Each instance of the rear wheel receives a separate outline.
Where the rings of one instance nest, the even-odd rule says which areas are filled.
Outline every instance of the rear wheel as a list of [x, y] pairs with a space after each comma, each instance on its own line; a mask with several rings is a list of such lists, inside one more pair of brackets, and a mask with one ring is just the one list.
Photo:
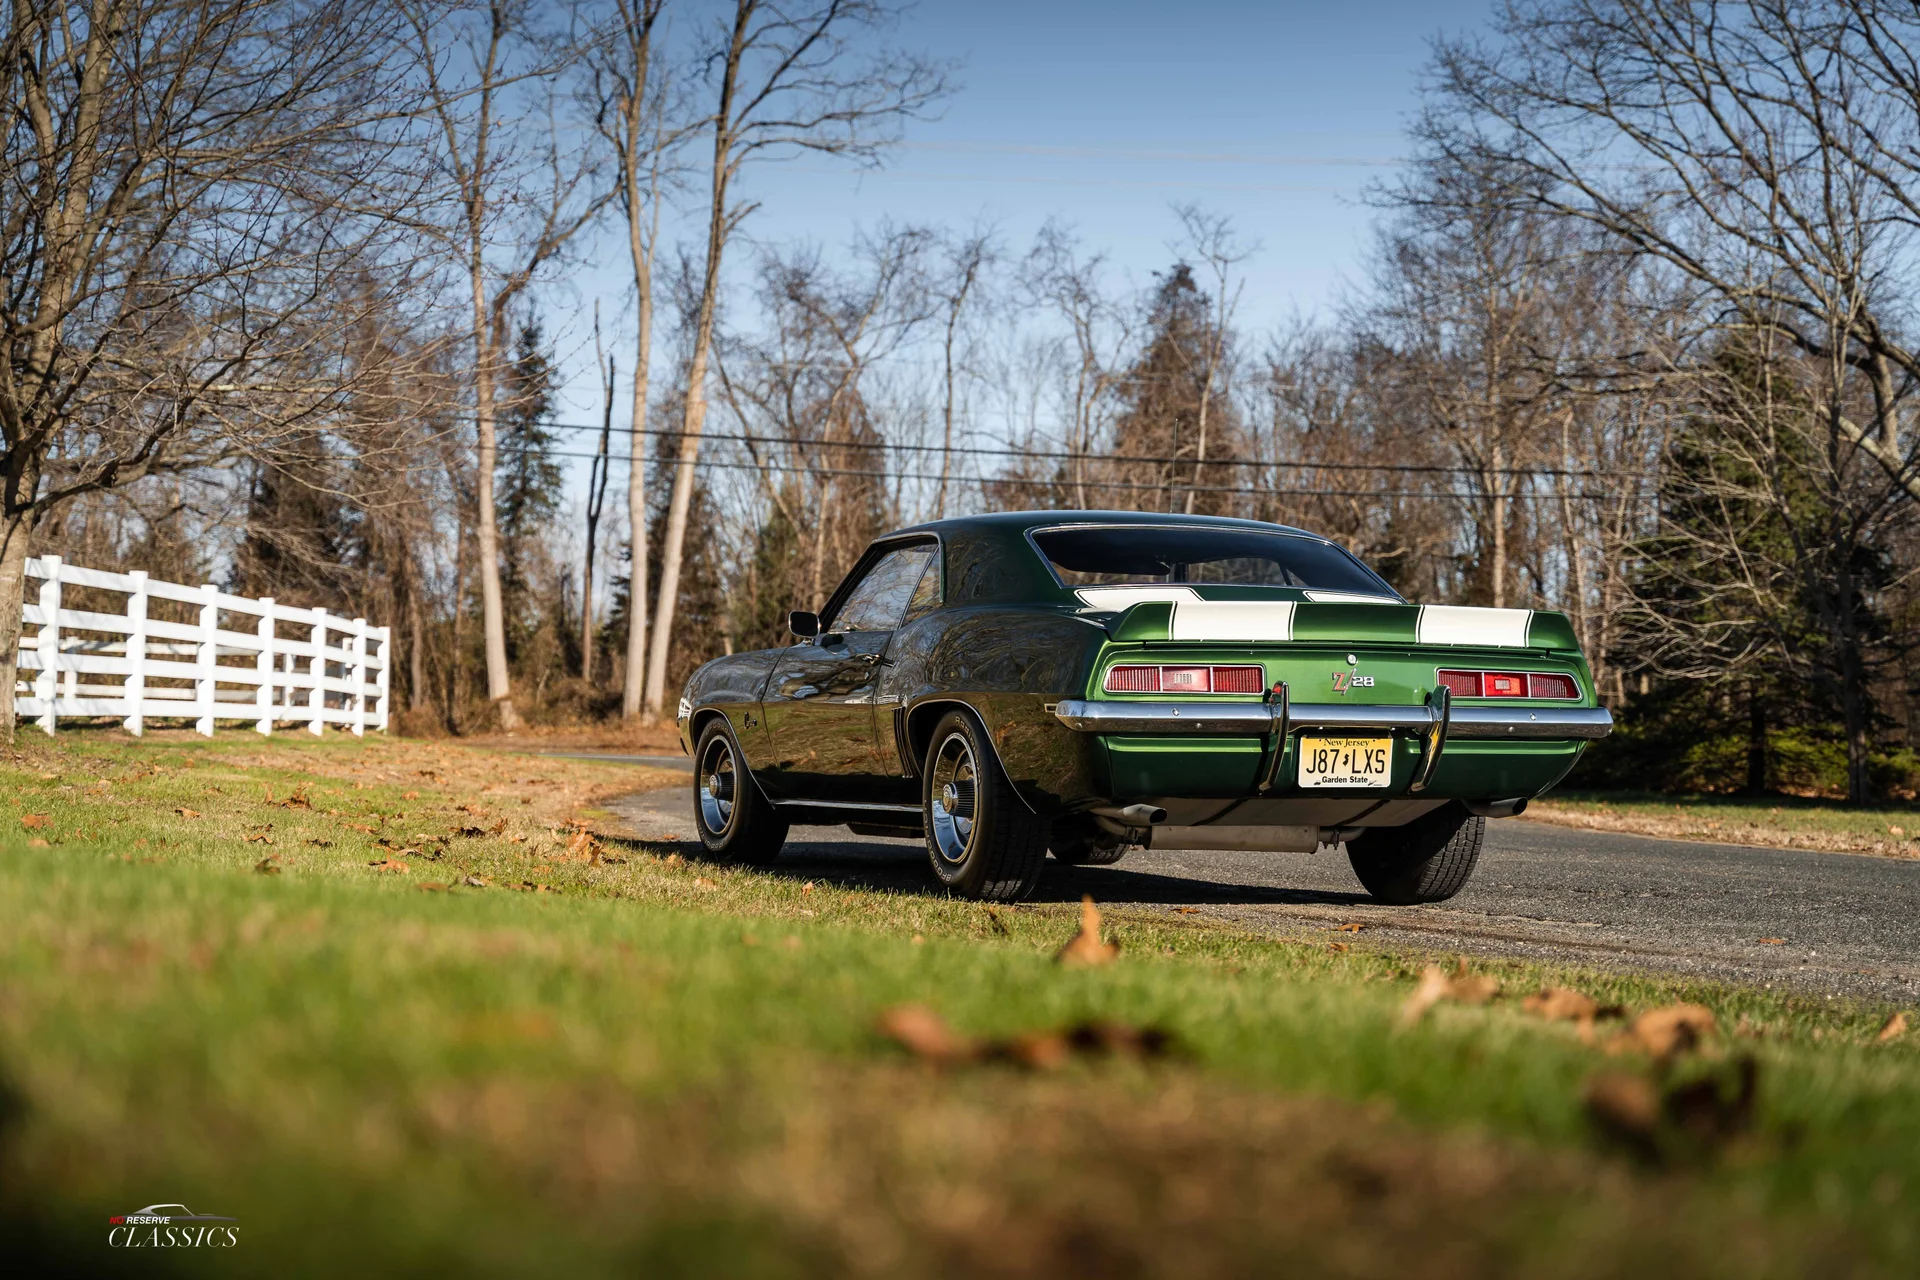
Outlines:
[[725, 719], [716, 717], [705, 726], [696, 744], [695, 819], [702, 844], [712, 856], [730, 861], [758, 865], [770, 864], [777, 857], [788, 834], [788, 825], [761, 793], [746, 765]]
[[945, 715], [935, 728], [923, 773], [923, 804], [929, 859], [936, 877], [953, 892], [980, 901], [1011, 902], [1026, 898], [1036, 888], [1046, 855], [1048, 827], [1027, 810], [1000, 769], [978, 720], [969, 712], [956, 710]]
[[1411, 905], [1443, 901], [1456, 895], [1471, 878], [1483, 843], [1486, 819], [1469, 814], [1462, 804], [1452, 803], [1399, 827], [1370, 828], [1347, 842], [1348, 856], [1356, 876], [1374, 899], [1393, 905]]

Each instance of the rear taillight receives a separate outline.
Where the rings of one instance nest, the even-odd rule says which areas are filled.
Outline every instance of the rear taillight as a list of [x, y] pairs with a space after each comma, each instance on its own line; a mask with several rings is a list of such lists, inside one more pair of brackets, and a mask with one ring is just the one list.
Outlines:
[[1575, 699], [1580, 696], [1577, 684], [1572, 677], [1560, 674], [1505, 672], [1442, 669], [1436, 671], [1436, 682], [1458, 697]]
[[1214, 693], [1258, 694], [1265, 690], [1264, 671], [1261, 666], [1217, 666], [1212, 669]]
[[1105, 691], [1111, 693], [1259, 694], [1265, 690], [1264, 669], [1257, 665], [1215, 666], [1193, 666], [1117, 665], [1108, 671], [1104, 685]]
[[1527, 676], [1523, 673], [1486, 672], [1481, 674], [1483, 679], [1483, 697], [1527, 697]]
[[1536, 698], [1573, 699], [1579, 696], [1577, 685], [1571, 677], [1565, 675], [1536, 673], [1530, 676], [1530, 696]]
[[1207, 693], [1212, 692], [1210, 668], [1202, 667], [1161, 667], [1161, 691], [1172, 693]]

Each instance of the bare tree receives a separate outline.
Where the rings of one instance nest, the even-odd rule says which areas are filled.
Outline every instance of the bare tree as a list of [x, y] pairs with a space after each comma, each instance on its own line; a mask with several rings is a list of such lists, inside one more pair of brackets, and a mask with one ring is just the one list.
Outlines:
[[970, 301], [974, 301], [983, 277], [995, 261], [997, 252], [991, 231], [978, 231], [947, 244], [944, 280], [935, 288], [944, 314], [942, 350], [942, 445], [939, 477], [933, 513], [936, 520], [946, 515], [955, 439], [955, 420], [961, 371], [957, 365], [958, 345], [965, 331]]
[[895, 9], [880, 0], [806, 0], [798, 4], [736, 0], [731, 20], [723, 27], [708, 60], [717, 96], [706, 125], [713, 133], [705, 259], [688, 366], [684, 418], [662, 552], [659, 593], [648, 663], [645, 708], [657, 716], [664, 705], [666, 664], [706, 406], [706, 388], [723, 254], [730, 237], [757, 205], [734, 200], [730, 188], [744, 165], [754, 157], [814, 152], [874, 162], [893, 139], [902, 120], [932, 104], [948, 90], [944, 69], [923, 59], [888, 49], [868, 53], [862, 46], [891, 24]]
[[649, 564], [648, 425], [654, 313], [654, 270], [664, 190], [675, 176], [676, 155], [693, 127], [676, 110], [669, 67], [661, 39], [666, 0], [612, 0], [612, 15], [590, 48], [596, 129], [612, 149], [616, 164], [616, 196], [625, 221], [635, 295], [635, 339], [627, 501], [631, 568], [627, 649], [622, 698], [622, 718], [631, 719], [642, 713], [648, 650], [647, 568]]
[[603, 395], [603, 419], [597, 449], [591, 460], [585, 507], [585, 537], [581, 603], [580, 638], [582, 679], [591, 684], [594, 664], [593, 623], [593, 594], [598, 525], [602, 515], [611, 464], [610, 443], [613, 400], [616, 386], [617, 361], [602, 352], [597, 301], [594, 326], [595, 336], [596, 368], [602, 373]]
[[1258, 247], [1241, 243], [1229, 217], [1208, 212], [1193, 204], [1176, 206], [1175, 211], [1185, 234], [1180, 250], [1191, 254], [1211, 275], [1214, 322], [1202, 333], [1198, 375], [1200, 387], [1196, 427], [1197, 437], [1195, 462], [1183, 509], [1188, 515], [1194, 512], [1206, 460], [1211, 409], [1220, 394], [1230, 352], [1230, 337], [1245, 281], [1234, 279], [1234, 269], [1254, 253]]
[[1133, 336], [1125, 309], [1108, 294], [1104, 277], [1106, 264], [1103, 254], [1085, 252], [1075, 234], [1069, 229], [1051, 221], [1042, 228], [1024, 264], [1028, 302], [1065, 324], [1067, 333], [1058, 345], [1063, 400], [1067, 413], [1065, 439], [1061, 443], [1068, 457], [1059, 479], [1074, 507], [1090, 506], [1090, 458], [1112, 408], [1112, 395], [1122, 376], [1122, 360]]
[[563, 140], [555, 110], [560, 78], [578, 52], [552, 27], [538, 0], [480, 0], [443, 8], [415, 2], [402, 5], [417, 45], [424, 110], [433, 121], [435, 163], [453, 193], [455, 209], [445, 240], [469, 294], [474, 416], [477, 436], [476, 517], [488, 697], [504, 729], [516, 729], [522, 721], [514, 706], [506, 646], [494, 485], [498, 456], [497, 423], [514, 306], [613, 194], [596, 189], [595, 155]]
[[382, 257], [394, 191], [392, 21], [382, 7], [318, 0], [235, 0], [215, 6], [166, 0], [12, 0], [0, 8], [0, 108], [5, 121], [0, 164], [0, 443], [0, 732], [11, 738], [27, 541], [39, 520], [62, 503], [154, 475], [264, 450], [313, 429], [314, 414], [338, 400], [343, 384], [338, 354], [359, 298], [345, 281], [377, 263], [390, 283], [408, 277], [404, 261]]

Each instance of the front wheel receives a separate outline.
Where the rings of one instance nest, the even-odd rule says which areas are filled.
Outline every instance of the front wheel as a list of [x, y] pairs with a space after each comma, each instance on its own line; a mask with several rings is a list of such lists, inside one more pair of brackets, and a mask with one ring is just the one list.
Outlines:
[[957, 710], [944, 716], [935, 728], [923, 773], [923, 806], [929, 858], [935, 875], [953, 892], [981, 901], [1010, 902], [1026, 898], [1036, 888], [1047, 852], [1048, 826], [1029, 812], [1014, 791], [991, 752], [984, 729], [971, 713]]
[[1358, 879], [1374, 899], [1392, 905], [1412, 905], [1444, 901], [1456, 895], [1465, 886], [1474, 871], [1483, 842], [1486, 818], [1472, 815], [1456, 801], [1402, 826], [1370, 828], [1347, 842], [1349, 860]]
[[694, 790], [696, 827], [705, 850], [718, 859], [763, 866], [777, 858], [788, 833], [788, 825], [762, 794], [747, 768], [725, 719], [717, 717], [708, 722], [699, 737], [695, 753], [697, 767]]

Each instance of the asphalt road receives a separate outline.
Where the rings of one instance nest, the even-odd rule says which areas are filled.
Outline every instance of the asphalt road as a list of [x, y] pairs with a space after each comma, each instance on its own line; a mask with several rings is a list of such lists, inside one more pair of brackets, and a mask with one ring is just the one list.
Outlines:
[[[1198, 907], [1203, 914], [1277, 936], [1313, 937], [1343, 923], [1361, 922], [1370, 941], [1448, 951], [1510, 955], [1789, 986], [1824, 994], [1911, 1003], [1920, 997], [1920, 861], [1676, 841], [1568, 829], [1522, 819], [1493, 820], [1477, 873], [1465, 891], [1444, 905], [1410, 908], [1379, 906], [1363, 895], [1342, 853], [1284, 854], [1156, 849], [1133, 854], [1111, 867], [1073, 868], [1049, 861], [1037, 898], [1072, 901], [1089, 892], [1100, 902], [1138, 907]], [[921, 842], [851, 836], [844, 828], [795, 828], [776, 870], [800, 878], [908, 892], [930, 892], [933, 886]], [[692, 837], [691, 796], [679, 787], [630, 796], [612, 805], [635, 836], [654, 839]]]

